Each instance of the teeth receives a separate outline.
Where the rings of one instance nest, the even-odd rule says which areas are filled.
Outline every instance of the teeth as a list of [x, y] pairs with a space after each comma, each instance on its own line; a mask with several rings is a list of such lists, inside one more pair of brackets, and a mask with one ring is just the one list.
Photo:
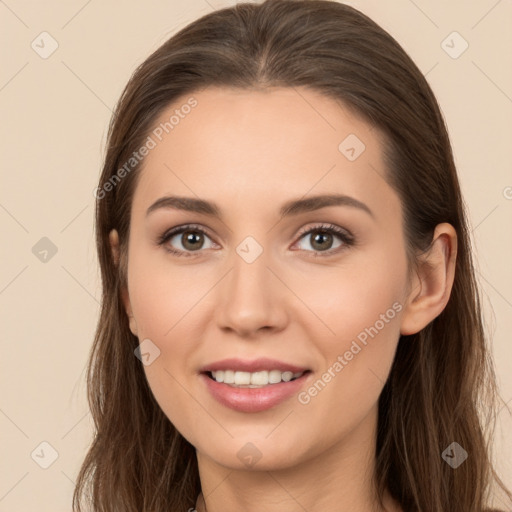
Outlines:
[[[250, 384], [254, 385], [258, 385], [261, 386], [266, 385], [269, 383], [269, 379], [268, 372], [266, 371], [258, 371], [260, 372], [255, 372], [251, 374], [250, 375]], [[239, 383], [235, 381], [235, 383], [237, 383], [238, 384]]]
[[282, 380], [286, 382], [290, 381], [293, 377], [293, 373], [288, 371], [287, 372], [283, 372], [282, 377], [281, 375]]
[[235, 372], [230, 370], [226, 370], [228, 371], [224, 371], [224, 378], [220, 382], [230, 383], [234, 383], [235, 381]]
[[253, 373], [241, 371], [227, 370], [211, 371], [212, 378], [219, 382], [242, 387], [261, 387], [270, 384], [274, 384], [282, 382], [288, 382], [301, 376], [304, 372], [293, 373], [289, 371], [282, 372], [278, 370], [264, 371], [253, 372]]
[[247, 385], [251, 383], [251, 374], [248, 372], [236, 371], [235, 374], [234, 381], [235, 385]]
[[277, 383], [281, 382], [281, 380], [282, 372], [278, 370], [273, 370], [269, 372], [268, 373], [268, 382], [274, 384], [272, 383]]

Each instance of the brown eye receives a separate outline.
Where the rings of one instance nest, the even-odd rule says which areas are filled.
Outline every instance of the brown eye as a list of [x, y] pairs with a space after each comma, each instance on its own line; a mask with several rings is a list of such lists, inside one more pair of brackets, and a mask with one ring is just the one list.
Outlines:
[[[163, 245], [166, 250], [171, 253], [180, 256], [194, 256], [196, 255], [191, 253], [200, 253], [201, 249], [212, 248], [213, 245], [210, 238], [202, 228], [189, 225], [175, 228], [162, 235], [158, 241], [158, 245]], [[210, 239], [210, 246], [205, 248], [205, 242]]]
[[[307, 252], [311, 252], [313, 256], [327, 256], [332, 255], [353, 245], [354, 245], [354, 239], [352, 235], [332, 224], [330, 225], [321, 225], [302, 231], [299, 240], [303, 239], [309, 242], [310, 249], [306, 247], [301, 249]], [[336, 238], [339, 241], [336, 243]]]

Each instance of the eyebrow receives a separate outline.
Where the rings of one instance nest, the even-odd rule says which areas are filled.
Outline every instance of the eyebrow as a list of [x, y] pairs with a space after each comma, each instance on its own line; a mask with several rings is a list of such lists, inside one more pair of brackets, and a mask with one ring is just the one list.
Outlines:
[[[374, 214], [366, 204], [350, 196], [337, 194], [331, 194], [327, 195], [319, 195], [295, 200], [291, 200], [283, 204], [279, 211], [280, 217], [292, 216], [307, 212], [315, 211], [322, 208], [332, 206], [346, 206], [358, 209], [365, 212], [375, 219]], [[146, 216], [159, 209], [174, 209], [188, 211], [214, 217], [221, 218], [221, 209], [213, 202], [195, 198], [180, 196], [164, 196], [155, 201], [147, 210]]]

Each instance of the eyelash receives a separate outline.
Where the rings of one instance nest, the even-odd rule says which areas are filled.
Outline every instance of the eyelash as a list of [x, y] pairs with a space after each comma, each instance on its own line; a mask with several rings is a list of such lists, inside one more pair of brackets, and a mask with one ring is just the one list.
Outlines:
[[[353, 236], [344, 230], [332, 224], [322, 224], [309, 228], [305, 228], [298, 233], [298, 240], [309, 234], [316, 232], [320, 232], [337, 235], [344, 244], [340, 247], [326, 251], [304, 251], [312, 253], [313, 257], [327, 257], [338, 253], [355, 245], [355, 241]], [[176, 235], [188, 231], [202, 233], [210, 238], [207, 232], [198, 225], [194, 224], [190, 224], [171, 229], [159, 237], [157, 242], [159, 246], [163, 246], [167, 242]], [[197, 255], [192, 252], [177, 250], [169, 246], [163, 248], [168, 252], [176, 256], [193, 257]], [[197, 253], [203, 252], [200, 249]]]

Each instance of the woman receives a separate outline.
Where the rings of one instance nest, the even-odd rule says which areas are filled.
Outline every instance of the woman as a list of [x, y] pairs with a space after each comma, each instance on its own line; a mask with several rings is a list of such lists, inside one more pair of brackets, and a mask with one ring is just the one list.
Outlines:
[[491, 465], [488, 443], [496, 402], [496, 386], [483, 328], [465, 213], [447, 131], [434, 95], [418, 68], [391, 36], [356, 9], [335, 2], [268, 0], [260, 5], [242, 4], [206, 15], [172, 37], [137, 69], [125, 89], [111, 123], [104, 167], [97, 191], [97, 243], [103, 283], [102, 309], [89, 367], [89, 399], [97, 431], [79, 475], [73, 503], [77, 512], [87, 489], [93, 510], [139, 511], [323, 511], [480, 512], [489, 508], [491, 482], [496, 481], [512, 501]]

